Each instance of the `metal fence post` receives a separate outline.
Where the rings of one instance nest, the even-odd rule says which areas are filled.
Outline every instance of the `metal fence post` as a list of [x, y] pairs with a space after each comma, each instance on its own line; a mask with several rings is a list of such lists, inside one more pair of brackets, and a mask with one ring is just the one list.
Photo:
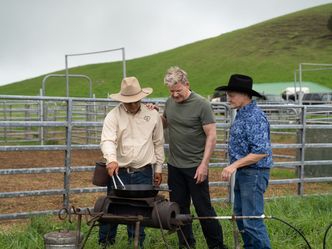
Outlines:
[[298, 182], [297, 191], [298, 195], [303, 196], [304, 192], [304, 173], [305, 155], [305, 145], [306, 121], [306, 115], [307, 107], [305, 106], [302, 107], [301, 117], [302, 129], [300, 129], [301, 135], [301, 139], [300, 158], [301, 162], [300, 166], [300, 170], [298, 170], [298, 176], [300, 180], [299, 184]]
[[[3, 111], [4, 121], [7, 121], [7, 110], [5, 100], [3, 103]], [[7, 127], [4, 127], [4, 140], [6, 144], [7, 142]]]
[[72, 131], [72, 111], [73, 109], [72, 98], [68, 98], [67, 103], [67, 114], [66, 139], [65, 160], [64, 164], [65, 168], [64, 177], [64, 187], [63, 204], [64, 208], [70, 209], [69, 208], [69, 201], [70, 183], [71, 163], [71, 151]]
[[[39, 112], [38, 112], [40, 116], [40, 121], [43, 122], [44, 120], [44, 100], [41, 99], [39, 102]], [[40, 144], [43, 145], [44, 145], [44, 127], [40, 126], [42, 127], [39, 127], [39, 134]], [[40, 89], [40, 96], [43, 96], [43, 89]]]
[[[232, 175], [230, 180], [229, 189], [229, 201], [232, 205], [232, 209], [233, 208], [234, 200], [234, 190], [235, 180], [236, 170]], [[234, 120], [236, 116], [236, 111], [235, 109], [231, 109], [230, 112], [231, 112], [230, 114], [231, 118], [231, 122], [230, 127], [234, 121]], [[230, 159], [228, 155], [228, 163], [230, 163]], [[229, 133], [228, 136], [230, 133], [229, 131]]]
[[[28, 103], [23, 105], [24, 111], [24, 118], [26, 122], [30, 121], [30, 112], [29, 114], [30, 104]], [[24, 137], [28, 140], [29, 138], [29, 132], [31, 131], [31, 127], [25, 127]]]
[[66, 87], [66, 97], [69, 97], [70, 92], [69, 91], [69, 76], [68, 61], [68, 55], [65, 55], [65, 71]]
[[121, 48], [122, 52], [122, 59], [123, 73], [123, 78], [127, 77], [126, 76], [126, 65], [125, 52], [125, 48], [123, 48], [125, 47]]
[[[94, 101], [93, 104], [93, 118], [94, 116], [93, 121], [96, 122], [97, 122], [97, 114], [96, 101]], [[94, 136], [92, 141], [94, 142], [92, 143], [98, 143], [99, 141], [99, 139], [97, 139], [97, 127], [94, 127], [94, 133], [93, 131]], [[93, 95], [93, 99], [97, 98], [96, 97], [94, 93]]]

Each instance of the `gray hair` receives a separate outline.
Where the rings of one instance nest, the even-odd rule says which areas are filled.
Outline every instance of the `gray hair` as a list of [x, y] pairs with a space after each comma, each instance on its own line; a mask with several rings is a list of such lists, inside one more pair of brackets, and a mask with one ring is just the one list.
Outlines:
[[164, 84], [168, 86], [171, 86], [178, 83], [185, 84], [188, 82], [187, 74], [184, 70], [177, 66], [173, 66], [168, 69], [164, 78]]

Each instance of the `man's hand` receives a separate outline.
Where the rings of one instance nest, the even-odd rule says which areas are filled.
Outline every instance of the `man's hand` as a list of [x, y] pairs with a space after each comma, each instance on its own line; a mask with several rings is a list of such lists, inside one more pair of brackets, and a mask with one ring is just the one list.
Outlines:
[[236, 169], [248, 166], [258, 162], [260, 160], [267, 156], [267, 154], [256, 154], [250, 153], [244, 157], [234, 162], [230, 165], [224, 168], [221, 174], [222, 181], [223, 180], [228, 181], [231, 177], [231, 176], [235, 171]]
[[222, 172], [221, 175], [221, 179], [224, 181], [229, 181], [233, 173], [234, 173], [236, 169], [237, 168], [231, 165], [226, 167], [225, 167]]
[[146, 103], [148, 104], [145, 104], [148, 109], [150, 110], [154, 110], [154, 109], [158, 111], [159, 113], [159, 106], [155, 104], [151, 103]]
[[196, 184], [199, 184], [203, 182], [207, 179], [208, 175], [208, 165], [206, 165], [202, 163], [198, 166], [198, 167], [195, 174], [194, 179], [196, 179]]
[[115, 174], [118, 174], [119, 166], [117, 162], [114, 161], [108, 164], [107, 165], [106, 167], [109, 175], [112, 176]]
[[162, 180], [162, 173], [155, 173], [154, 176], [154, 184], [155, 186], [159, 186], [161, 184]]

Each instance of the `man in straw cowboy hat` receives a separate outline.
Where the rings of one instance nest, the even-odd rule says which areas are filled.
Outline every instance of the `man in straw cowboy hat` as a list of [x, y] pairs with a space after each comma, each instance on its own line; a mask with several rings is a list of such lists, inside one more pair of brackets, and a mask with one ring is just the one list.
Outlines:
[[[216, 90], [222, 91], [226, 91], [228, 100], [230, 107], [237, 110], [235, 119], [230, 129], [230, 134], [228, 146], [228, 151], [231, 164], [224, 168], [221, 174], [222, 180], [229, 180], [232, 174], [236, 172], [234, 191], [235, 196], [234, 203], [234, 215], [239, 216], [259, 216], [264, 214], [264, 193], [268, 185], [270, 169], [272, 166], [272, 153], [270, 139], [270, 130], [269, 123], [263, 111], [257, 107], [256, 102], [252, 100], [252, 96], [261, 97], [263, 96], [252, 89], [253, 81], [251, 77], [239, 74], [235, 74], [230, 77], [228, 85], [216, 88]], [[238, 219], [237, 224], [242, 236], [244, 244], [244, 248], [249, 249], [259, 248], [264, 249], [271, 248], [268, 234], [266, 228], [262, 219]]]
[[[127, 77], [122, 80], [120, 93], [110, 95], [111, 99], [122, 102], [109, 112], [104, 121], [101, 137], [101, 148], [103, 156], [106, 160], [106, 166], [110, 177], [117, 173], [125, 184], [152, 184], [159, 185], [162, 180], [162, 165], [164, 161], [164, 143], [162, 122], [160, 116], [157, 111], [148, 109], [140, 100], [152, 93], [153, 88], [141, 88], [138, 80], [134, 77]], [[114, 244], [117, 228], [117, 224], [111, 225], [102, 225], [99, 234], [99, 242], [102, 244]], [[128, 225], [127, 228], [129, 240], [132, 241], [135, 235], [134, 225]], [[140, 227], [140, 245], [142, 248], [145, 235], [144, 228]], [[112, 188], [111, 180], [108, 185], [108, 193]]]

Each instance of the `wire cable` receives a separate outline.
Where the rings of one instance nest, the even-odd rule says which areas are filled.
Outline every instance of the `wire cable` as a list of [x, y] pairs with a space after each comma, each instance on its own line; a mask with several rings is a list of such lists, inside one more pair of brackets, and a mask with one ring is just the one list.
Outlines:
[[159, 224], [162, 237], [163, 240], [165, 244], [166, 248], [171, 249], [167, 242], [165, 238], [162, 224], [158, 208], [156, 203], [154, 201], [154, 207], [156, 211], [157, 217]]
[[309, 249], [313, 249], [312, 248], [310, 244], [306, 238], [305, 237], [303, 233], [302, 233], [296, 228], [290, 224], [283, 220], [279, 218], [272, 216], [271, 218], [279, 221], [287, 225], [296, 231], [305, 241]]
[[[204, 219], [213, 219], [224, 220], [228, 220], [247, 219], [274, 219], [279, 221], [287, 225], [293, 229], [303, 238], [307, 245], [309, 249], [312, 249], [311, 245], [305, 237], [303, 233], [302, 233], [296, 228], [290, 224], [283, 220], [279, 218], [272, 216], [267, 216], [263, 214], [264, 215], [258, 216], [225, 216], [207, 217], [193, 217], [193, 219], [203, 220]], [[328, 230], [330, 228], [329, 226]], [[325, 249], [324, 247], [323, 249]]]
[[323, 249], [326, 249], [326, 243], [327, 235], [329, 230], [332, 226], [332, 222], [327, 228], [324, 235], [323, 244]]
[[181, 230], [181, 226], [178, 226], [179, 230], [180, 231], [184, 241], [188, 249], [190, 249], [191, 248], [186, 238], [182, 229]]

